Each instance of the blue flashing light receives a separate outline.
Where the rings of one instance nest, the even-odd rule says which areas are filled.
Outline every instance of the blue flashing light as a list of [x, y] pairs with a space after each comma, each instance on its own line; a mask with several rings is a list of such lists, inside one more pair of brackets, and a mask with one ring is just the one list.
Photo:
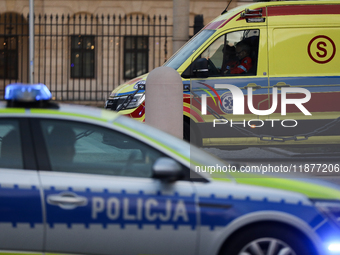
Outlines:
[[18, 84], [11, 84], [6, 86], [5, 93], [5, 97], [4, 95], [5, 100], [8, 100], [24, 102], [34, 102], [44, 100], [50, 100], [52, 97], [52, 95], [48, 88], [43, 84], [22, 84], [16, 83]]
[[331, 251], [336, 252], [340, 252], [340, 243], [332, 243], [328, 246], [328, 250]]

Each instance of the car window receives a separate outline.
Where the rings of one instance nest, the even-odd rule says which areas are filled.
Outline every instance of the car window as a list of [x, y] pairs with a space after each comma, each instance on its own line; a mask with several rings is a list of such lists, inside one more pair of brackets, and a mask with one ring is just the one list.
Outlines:
[[19, 128], [19, 124], [17, 120], [0, 120], [0, 137], [1, 141], [0, 150], [0, 168], [12, 168], [23, 169], [23, 163], [21, 143], [20, 133]]
[[190, 40], [178, 51], [164, 64], [164, 66], [168, 66], [173, 68], [176, 70], [206, 41], [211, 35], [215, 33], [215, 30], [202, 30], [201, 32], [197, 34]]
[[[155, 128], [144, 123], [134, 121], [133, 119], [121, 116], [115, 120], [115, 122], [123, 125], [128, 128], [136, 130], [140, 133], [145, 135], [157, 141], [170, 150], [174, 151], [181, 155], [185, 160], [190, 160], [191, 165], [195, 170], [195, 166], [207, 166], [218, 165], [222, 166], [226, 164], [219, 159], [183, 140], [173, 136], [161, 130]], [[203, 176], [207, 177], [204, 173]]]
[[136, 139], [116, 131], [93, 125], [78, 122], [54, 120], [41, 120], [40, 122], [46, 144], [52, 170], [54, 171], [109, 175], [144, 177], [152, 177], [152, 166], [156, 159], [164, 156], [162, 153]]
[[209, 76], [224, 76], [247, 75], [256, 75], [259, 41], [259, 30], [243, 30], [231, 32], [224, 35], [215, 40], [201, 55], [200, 58], [208, 59]]

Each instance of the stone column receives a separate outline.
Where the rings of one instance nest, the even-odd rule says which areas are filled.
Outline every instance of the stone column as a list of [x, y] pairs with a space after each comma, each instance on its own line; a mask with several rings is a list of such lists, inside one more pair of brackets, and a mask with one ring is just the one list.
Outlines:
[[170, 67], [158, 67], [150, 72], [147, 78], [145, 88], [145, 123], [146, 123], [164, 131], [177, 137], [183, 140], [183, 84], [179, 73]]
[[173, 53], [175, 53], [184, 43], [188, 41], [189, 37], [189, 20], [190, 4], [190, 0], [173, 0]]

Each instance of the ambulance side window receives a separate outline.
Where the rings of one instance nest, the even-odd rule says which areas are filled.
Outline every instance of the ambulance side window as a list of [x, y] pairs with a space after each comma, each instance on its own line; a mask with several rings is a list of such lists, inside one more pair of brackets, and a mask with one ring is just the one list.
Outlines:
[[153, 173], [152, 168], [155, 161], [160, 157], [165, 157], [162, 153], [134, 138], [113, 130], [84, 123], [68, 121], [52, 120], [40, 120], [41, 126], [46, 145], [52, 171], [92, 174], [151, 178]]
[[216, 76], [227, 76], [250, 75], [256, 75], [258, 58], [259, 36], [259, 30], [243, 30], [231, 32], [220, 37], [216, 40], [201, 54], [200, 58], [207, 60], [208, 66], [209, 77]]

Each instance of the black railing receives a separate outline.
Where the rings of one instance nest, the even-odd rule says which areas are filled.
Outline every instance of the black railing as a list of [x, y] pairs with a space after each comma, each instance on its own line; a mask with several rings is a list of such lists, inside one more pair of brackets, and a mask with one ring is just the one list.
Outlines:
[[[152, 17], [137, 15], [126, 16], [106, 15], [90, 15], [78, 14], [73, 16], [65, 15], [39, 15], [35, 17], [35, 34], [34, 83], [45, 83], [51, 91], [55, 100], [62, 101], [104, 101], [112, 90], [127, 79], [148, 72], [161, 65], [169, 58], [172, 51], [172, 25], [167, 24], [167, 16], [156, 16]], [[5, 85], [15, 82], [27, 83], [29, 79], [28, 18], [18, 14], [1, 14], [0, 19], [0, 57], [0, 93], [3, 94]], [[123, 43], [132, 43], [130, 48]]]

